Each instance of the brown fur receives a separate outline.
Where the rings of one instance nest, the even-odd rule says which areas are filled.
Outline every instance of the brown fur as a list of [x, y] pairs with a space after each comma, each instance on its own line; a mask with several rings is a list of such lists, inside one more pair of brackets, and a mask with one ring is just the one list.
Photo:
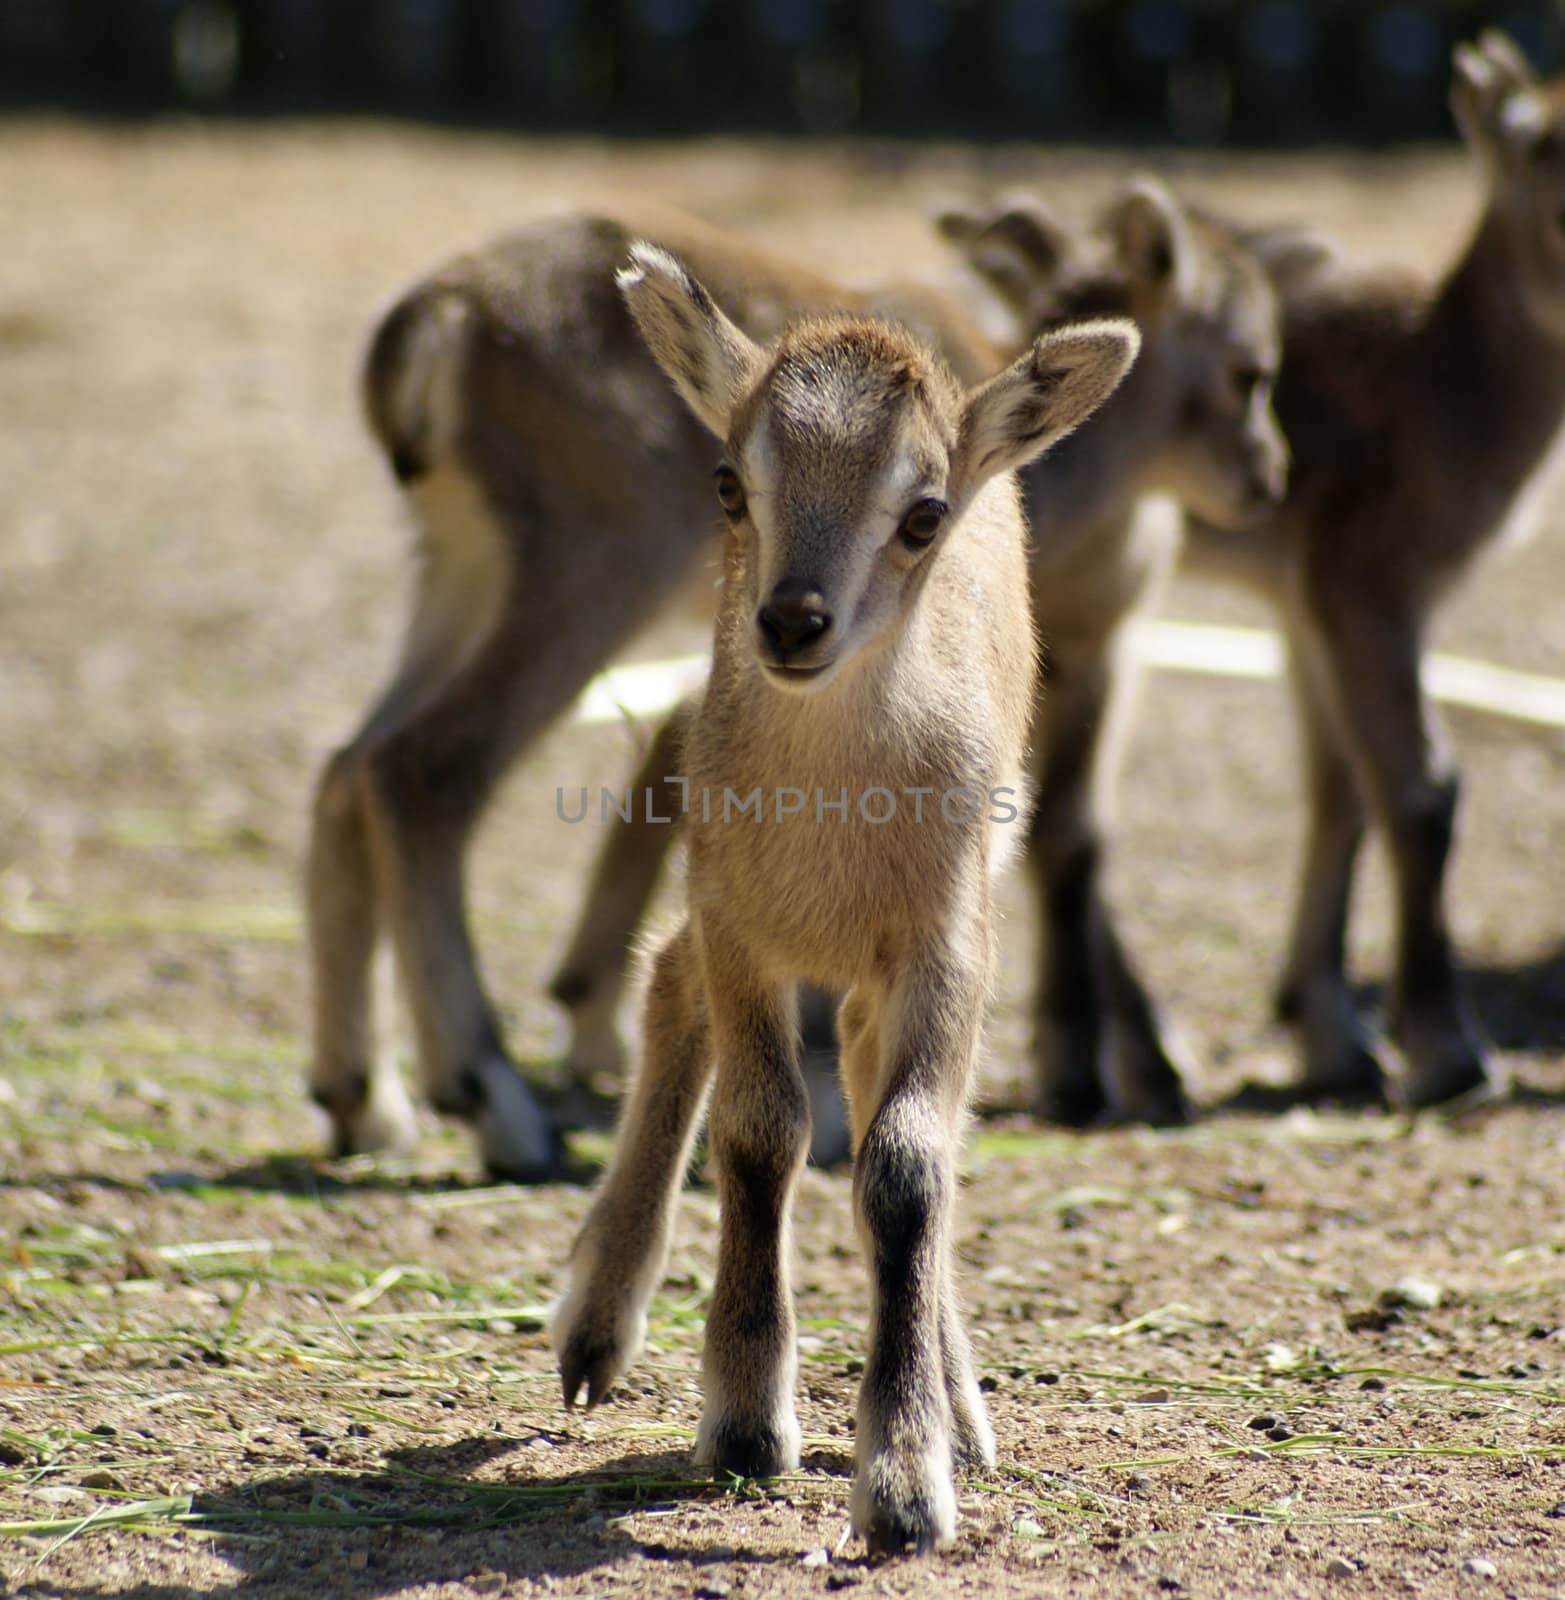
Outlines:
[[[714, 553], [704, 475], [712, 444], [673, 397], [635, 332], [612, 282], [631, 237], [653, 237], [681, 252], [743, 328], [763, 339], [804, 309], [871, 308], [875, 302], [688, 218], [644, 212], [544, 220], [451, 263], [412, 288], [380, 321], [363, 373], [366, 410], [420, 522], [421, 583], [397, 672], [355, 736], [325, 767], [316, 797], [307, 894], [316, 1001], [311, 1091], [331, 1115], [339, 1152], [406, 1146], [416, 1135], [411, 1106], [394, 1070], [371, 1046], [369, 973], [378, 937], [389, 932], [414, 1024], [422, 1082], [434, 1106], [474, 1121], [484, 1159], [495, 1172], [527, 1178], [553, 1169], [557, 1135], [506, 1056], [495, 1013], [482, 989], [465, 914], [462, 860], [466, 843], [500, 775], [618, 648], [701, 578]], [[954, 305], [913, 288], [896, 291], [898, 309], [970, 382], [994, 370], [1000, 359]]]
[[[553, 1325], [567, 1402], [599, 1399], [636, 1352], [669, 1239], [671, 1213], [707, 1079], [714, 1076], [709, 1136], [722, 1209], [718, 1268], [705, 1336], [705, 1400], [696, 1457], [721, 1472], [769, 1476], [798, 1464], [787, 1216], [810, 1125], [795, 1028], [795, 986], [805, 980], [844, 994], [844, 1073], [856, 1148], [855, 1205], [872, 1281], [872, 1333], [860, 1399], [853, 1523], [874, 1552], [929, 1547], [955, 1532], [954, 1462], [992, 1462], [994, 1450], [954, 1297], [949, 1241], [956, 1139], [971, 1084], [995, 953], [990, 884], [1008, 849], [987, 797], [1021, 789], [1036, 655], [1026, 594], [1025, 525], [1010, 472], [1090, 414], [1119, 381], [1137, 346], [1130, 323], [1081, 325], [1041, 342], [1004, 373], [967, 395], [943, 364], [897, 329], [846, 317], [794, 325], [764, 354], [741, 334], [673, 257], [639, 245], [622, 287], [652, 351], [691, 409], [725, 440], [728, 523], [711, 680], [683, 741], [690, 789], [688, 919], [657, 956], [644, 1022], [644, 1058], [605, 1182], [572, 1253], [568, 1289]], [[862, 796], [932, 790], [942, 802], [958, 789], [984, 798], [971, 820], [952, 820], [945, 804], [861, 811]], [[729, 812], [727, 795], [762, 797], [756, 821]], [[847, 795], [851, 809], [840, 821], [822, 815], [819, 799]], [[907, 533], [928, 507], [941, 506], [927, 541]]]
[[1368, 816], [1386, 830], [1395, 878], [1398, 948], [1390, 1002], [1391, 1032], [1403, 1059], [1391, 1090], [1408, 1107], [1436, 1103], [1487, 1085], [1485, 1053], [1458, 979], [1443, 894], [1457, 800], [1457, 781], [1419, 678], [1428, 618], [1480, 550], [1499, 535], [1553, 444], [1565, 409], [1565, 80], [1540, 86], [1510, 41], [1493, 34], [1457, 51], [1452, 107], [1485, 177], [1482, 213], [1467, 246], [1439, 283], [1333, 267], [1286, 286], [1285, 359], [1276, 403], [1295, 456], [1291, 492], [1278, 513], [1243, 543], [1197, 525], [1190, 554], [1197, 565], [1250, 582], [1277, 603], [1287, 635], [1292, 682], [1303, 735], [1310, 830], [1292, 944], [1277, 1007], [1300, 1030], [1307, 1090], [1378, 1094], [1384, 1085], [1377, 1045], [1356, 1015], [1343, 964], [1353, 865]]

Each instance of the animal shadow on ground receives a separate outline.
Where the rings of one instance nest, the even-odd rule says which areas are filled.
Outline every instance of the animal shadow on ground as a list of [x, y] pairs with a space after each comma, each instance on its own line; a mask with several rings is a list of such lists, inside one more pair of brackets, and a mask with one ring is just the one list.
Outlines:
[[[1536, 959], [1512, 965], [1493, 964], [1467, 967], [1464, 978], [1476, 1013], [1489, 1044], [1500, 1051], [1546, 1055], [1565, 1054], [1565, 946], [1564, 942]], [[1209, 1109], [1212, 1114], [1283, 1111], [1310, 1099], [1291, 1085], [1247, 1082]], [[1556, 1076], [1546, 1085], [1529, 1076], [1511, 1077], [1504, 1098], [1534, 1104], [1565, 1104], [1565, 1079]], [[1384, 1011], [1385, 986], [1378, 982], [1356, 985], [1354, 999], [1362, 1014], [1371, 1015]]]
[[[198, 1172], [177, 1167], [153, 1173], [144, 1179], [128, 1179], [101, 1172], [83, 1171], [36, 1172], [20, 1177], [0, 1173], [0, 1193], [9, 1188], [44, 1188], [73, 1185], [140, 1193], [149, 1187], [166, 1190], [223, 1188], [315, 1198], [361, 1192], [408, 1194], [441, 1194], [492, 1187], [495, 1180], [475, 1174], [407, 1171], [395, 1163], [357, 1156], [335, 1161], [318, 1152], [293, 1150], [271, 1153], [224, 1170]], [[566, 1086], [548, 1075], [548, 1068], [527, 1063], [522, 1070], [541, 1101], [553, 1109], [565, 1131], [612, 1129], [618, 1102], [594, 1088]], [[549, 1181], [589, 1186], [599, 1177], [602, 1164], [572, 1148]]]
[[[674, 1560], [743, 1571], [797, 1562], [797, 1555], [747, 1552], [712, 1536], [709, 1555], [699, 1539], [677, 1547], [633, 1538], [614, 1519], [624, 1511], [720, 1504], [763, 1494], [749, 1485], [722, 1486], [690, 1464], [687, 1451], [628, 1454], [593, 1471], [532, 1476], [519, 1467], [508, 1477], [472, 1477], [476, 1469], [524, 1447], [521, 1440], [478, 1435], [446, 1445], [391, 1450], [379, 1471], [294, 1471], [239, 1480], [192, 1497], [193, 1524], [214, 1539], [216, 1552], [243, 1571], [237, 1583], [208, 1591], [219, 1596], [280, 1597], [309, 1589], [337, 1600], [368, 1600], [494, 1571], [514, 1581], [566, 1576], [621, 1566]], [[187, 1583], [98, 1589], [33, 1582], [28, 1594], [80, 1600], [190, 1600]], [[807, 1458], [806, 1468], [851, 1474], [848, 1458], [830, 1455]]]
[[[278, 1153], [223, 1170], [202, 1173], [181, 1169], [153, 1172], [145, 1179], [128, 1179], [92, 1171], [63, 1171], [0, 1176], [0, 1189], [46, 1189], [75, 1185], [143, 1195], [148, 1187], [161, 1190], [235, 1189], [313, 1198], [372, 1192], [404, 1195], [453, 1193], [491, 1188], [494, 1180], [456, 1173], [418, 1174], [372, 1165], [363, 1157], [337, 1164], [319, 1156]], [[589, 1185], [601, 1171], [597, 1164], [575, 1156], [553, 1181]]]

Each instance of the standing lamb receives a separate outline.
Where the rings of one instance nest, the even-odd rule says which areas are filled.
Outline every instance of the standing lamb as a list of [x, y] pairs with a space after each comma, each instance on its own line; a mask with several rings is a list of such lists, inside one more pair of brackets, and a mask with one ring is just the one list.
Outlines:
[[1126, 373], [1139, 341], [1130, 323], [1087, 323], [1041, 340], [1001, 374], [966, 394], [946, 366], [898, 328], [844, 315], [793, 324], [766, 350], [738, 330], [678, 260], [640, 244], [618, 281], [643, 338], [693, 414], [725, 444], [716, 493], [728, 523], [711, 682], [685, 737], [690, 803], [687, 919], [656, 956], [644, 1018], [644, 1060], [623, 1115], [614, 1161], [574, 1247], [554, 1333], [567, 1401], [597, 1402], [637, 1352], [670, 1240], [673, 1207], [709, 1082], [715, 1076], [709, 1136], [722, 1210], [719, 1261], [707, 1326], [698, 1461], [751, 1477], [792, 1469], [799, 1455], [787, 1213], [810, 1130], [793, 1012], [801, 980], [845, 994], [839, 1021], [855, 1151], [854, 1204], [872, 1274], [872, 1331], [860, 1399], [852, 1521], [873, 1552], [928, 1548], [955, 1532], [954, 1464], [992, 1461], [993, 1445], [956, 1303], [949, 1244], [957, 1134], [971, 1085], [995, 957], [990, 881], [1022, 831], [1016, 826], [1036, 672], [1023, 519], [1012, 471], [1094, 412]]
[[[1193, 524], [1190, 565], [1257, 586], [1281, 611], [1303, 741], [1310, 820], [1304, 870], [1277, 1012], [1301, 1033], [1304, 1089], [1312, 1095], [1390, 1095], [1409, 1109], [1433, 1105], [1490, 1087], [1485, 1052], [1457, 971], [1444, 890], [1457, 812], [1458, 782], [1419, 673], [1430, 618], [1482, 550], [1536, 506], [1528, 492], [1551, 453], [1565, 415], [1565, 79], [1541, 84], [1508, 38], [1492, 32], [1454, 53], [1453, 113], [1485, 179], [1484, 208], [1468, 244], [1439, 285], [1330, 267], [1284, 285], [1284, 356], [1275, 404], [1294, 456], [1288, 496], [1278, 512], [1242, 538]], [[1391, 1074], [1355, 1007], [1344, 964], [1351, 884], [1368, 814], [1384, 829], [1393, 866], [1398, 945], [1390, 995], [1390, 1031], [1402, 1060]]]

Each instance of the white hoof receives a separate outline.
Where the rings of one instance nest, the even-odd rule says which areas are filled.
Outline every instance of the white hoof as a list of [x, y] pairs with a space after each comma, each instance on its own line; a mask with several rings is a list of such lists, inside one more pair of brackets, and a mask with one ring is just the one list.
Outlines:
[[398, 1072], [391, 1070], [371, 1075], [367, 1097], [342, 1119], [334, 1118], [335, 1154], [340, 1155], [381, 1154], [403, 1157], [413, 1155], [418, 1145], [418, 1128], [415, 1109]]
[[569, 1013], [570, 1040], [565, 1069], [572, 1082], [592, 1087], [620, 1087], [627, 1078], [627, 1053], [620, 1035], [617, 1018], [618, 1007], [616, 997], [609, 1000], [589, 999], [572, 1008]]

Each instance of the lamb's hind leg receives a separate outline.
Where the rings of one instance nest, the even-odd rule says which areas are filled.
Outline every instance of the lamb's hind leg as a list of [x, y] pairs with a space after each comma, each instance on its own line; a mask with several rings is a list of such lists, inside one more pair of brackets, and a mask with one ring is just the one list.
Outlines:
[[[313, 982], [314, 1040], [309, 1078], [312, 1095], [331, 1115], [336, 1154], [410, 1149], [417, 1137], [413, 1110], [390, 1051], [377, 1051], [373, 1037], [371, 969], [380, 934], [396, 903], [377, 852], [376, 813], [380, 784], [376, 762], [424, 716], [441, 711], [496, 631], [509, 576], [507, 550], [467, 478], [445, 466], [412, 490], [423, 518], [422, 561], [418, 589], [396, 673], [373, 705], [354, 739], [330, 758], [316, 787], [306, 878], [306, 903]], [[417, 831], [427, 807], [416, 785], [408, 796], [406, 825]], [[450, 848], [459, 854], [465, 830], [458, 828]], [[479, 783], [475, 809], [487, 788]]]
[[1096, 636], [1060, 630], [1046, 653], [1043, 689], [1036, 718], [1040, 786], [1027, 845], [1044, 925], [1044, 963], [1037, 1003], [1036, 1061], [1039, 1115], [1070, 1125], [1084, 1125], [1106, 1110], [1132, 1120], [1162, 1124], [1186, 1121], [1188, 1110], [1181, 1076], [1150, 997], [1118, 932], [1112, 907], [1104, 892], [1104, 797], [1111, 786], [1116, 744], [1111, 728], [1123, 670], [1115, 660], [1117, 620]]
[[1458, 974], [1445, 908], [1445, 870], [1452, 842], [1458, 785], [1435, 734], [1432, 712], [1420, 685], [1421, 630], [1418, 617], [1385, 596], [1329, 588], [1319, 614], [1330, 655], [1334, 687], [1357, 770], [1389, 838], [1396, 883], [1398, 950], [1391, 1005], [1392, 1032], [1405, 1060], [1405, 1071], [1394, 1088], [1398, 1099], [1410, 1108], [1435, 1104], [1481, 1088], [1489, 1082], [1483, 1049]]
[[857, 1155], [854, 1190], [856, 1212], [871, 1268], [872, 1300], [870, 1347], [860, 1394], [857, 1436], [858, 1465], [852, 1500], [852, 1523], [874, 1553], [930, 1548], [954, 1535], [956, 1509], [951, 1465], [959, 1447], [951, 1393], [954, 1385], [967, 1418], [968, 1445], [984, 1460], [992, 1450], [956, 1315], [950, 1256], [950, 1230], [956, 1180], [956, 1135], [974, 1068], [986, 988], [985, 975], [947, 952], [925, 952], [895, 985], [880, 1016], [886, 1058], [879, 1097]]
[[369, 841], [361, 750], [353, 744], [335, 753], [319, 777], [315, 799], [306, 880], [306, 902], [313, 973], [313, 1049], [309, 1075], [310, 1093], [332, 1120], [332, 1154], [340, 1156], [364, 1152], [410, 1153], [418, 1138], [414, 1110], [391, 1053], [377, 1050], [372, 1018], [372, 966], [379, 933], [380, 905]]
[[570, 1406], [585, 1382], [589, 1407], [596, 1404], [639, 1352], [645, 1333], [646, 1310], [667, 1258], [679, 1185], [686, 1170], [711, 1070], [711, 1042], [689, 925], [668, 941], [655, 960], [644, 1012], [644, 1061], [623, 1112], [611, 1166], [571, 1252], [567, 1288], [552, 1324], [552, 1337], [560, 1362], [565, 1400]]
[[413, 1021], [422, 1080], [434, 1106], [472, 1123], [486, 1165], [498, 1175], [528, 1180], [556, 1169], [559, 1135], [506, 1053], [496, 1013], [483, 990], [466, 914], [463, 865], [466, 846], [497, 781], [521, 750], [567, 707], [631, 622], [635, 607], [622, 593], [594, 592], [586, 576], [539, 560], [522, 581], [508, 583], [495, 626], [466, 664], [388, 727], [375, 729], [364, 756], [371, 847], [383, 905]]
[[1297, 1028], [1303, 1056], [1303, 1091], [1310, 1096], [1380, 1097], [1383, 1087], [1382, 1071], [1364, 1024], [1359, 1018], [1345, 970], [1345, 951], [1353, 872], [1364, 832], [1363, 804], [1344, 740], [1343, 724], [1319, 637], [1307, 620], [1294, 618], [1289, 628], [1289, 671], [1298, 722], [1308, 808], [1308, 834], [1287, 963], [1276, 1001], [1277, 1018]]
[[722, 1211], [718, 1264], [707, 1324], [704, 1355], [705, 1401], [696, 1446], [696, 1460], [723, 1473], [765, 1477], [797, 1467], [801, 1440], [793, 1402], [796, 1356], [789, 1265], [788, 1209], [809, 1139], [809, 1108], [798, 1064], [792, 988], [767, 985], [751, 967], [737, 941], [706, 917], [702, 931], [702, 956], [707, 975], [717, 1073], [709, 1126], [709, 1142]]
[[668, 849], [673, 842], [685, 795], [681, 780], [685, 734], [697, 702], [692, 698], [681, 702], [657, 730], [633, 780], [630, 797], [632, 820], [612, 825], [596, 858], [577, 925], [548, 992], [570, 1013], [571, 1041], [568, 1065], [572, 1078], [584, 1085], [599, 1075], [620, 1076], [624, 1053], [617, 1026], [617, 1013], [637, 935]]

